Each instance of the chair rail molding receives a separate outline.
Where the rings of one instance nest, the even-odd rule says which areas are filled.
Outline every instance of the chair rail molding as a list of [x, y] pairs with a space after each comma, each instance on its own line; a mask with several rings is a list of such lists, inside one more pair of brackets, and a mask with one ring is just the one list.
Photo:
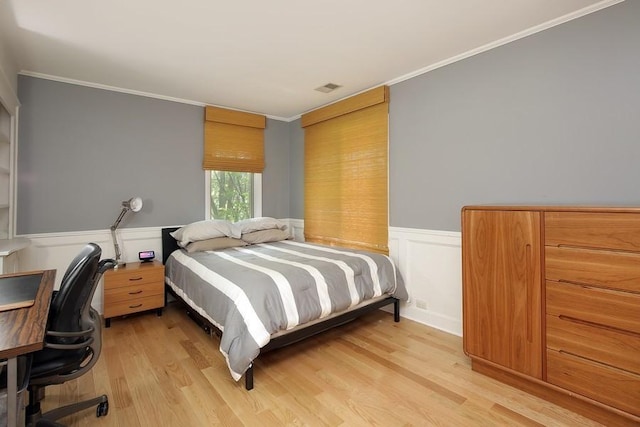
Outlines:
[[[394, 227], [389, 227], [389, 242], [390, 256], [398, 267], [406, 284], [410, 297], [409, 301], [402, 304], [401, 316], [438, 329], [460, 336], [462, 335], [462, 287], [461, 254], [461, 232], [455, 232]], [[291, 235], [298, 241], [304, 241], [304, 219], [286, 219]]]
[[[462, 284], [461, 261], [461, 233], [444, 231], [390, 227], [389, 232], [390, 257], [394, 260], [403, 277], [411, 299], [402, 305], [401, 316], [459, 336], [462, 336]], [[57, 269], [55, 289], [59, 288], [62, 277], [70, 261], [87, 242], [93, 242], [101, 246], [104, 258], [113, 258], [115, 255], [109, 229], [102, 230], [23, 235], [31, 241], [31, 245], [24, 249], [19, 259], [19, 271], [47, 269]], [[122, 259], [126, 262], [138, 262], [138, 252], [145, 250], [154, 250], [158, 259], [162, 259], [161, 227], [146, 227], [144, 228], [124, 228], [118, 230], [119, 243], [122, 251]], [[304, 241], [304, 220], [287, 218], [281, 220], [288, 224], [288, 229], [294, 239], [300, 241]], [[92, 305], [103, 314], [102, 282], [96, 292]]]
[[[31, 244], [23, 250], [19, 259], [19, 271], [26, 271], [46, 269], [57, 269], [54, 289], [59, 289], [62, 278], [69, 263], [88, 242], [97, 243], [102, 249], [102, 258], [115, 258], [115, 253], [109, 229], [101, 230], [22, 235], [30, 240]], [[138, 252], [146, 250], [154, 250], [158, 259], [162, 259], [161, 227], [146, 227], [144, 228], [128, 228], [118, 229], [118, 239], [122, 255], [122, 260], [126, 262], [138, 262]], [[95, 293], [92, 305], [98, 312], [103, 313], [103, 285], [101, 281]]]

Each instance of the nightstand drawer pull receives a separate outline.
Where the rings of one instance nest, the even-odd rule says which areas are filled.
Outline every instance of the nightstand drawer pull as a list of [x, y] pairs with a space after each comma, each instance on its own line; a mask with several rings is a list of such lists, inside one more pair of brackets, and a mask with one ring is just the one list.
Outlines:
[[136, 291], [127, 293], [130, 295], [134, 295], [139, 294], [143, 292], [142, 290], [140, 290]]
[[130, 305], [129, 308], [138, 308], [142, 306], [141, 302], [140, 304], [134, 305]]
[[143, 279], [143, 277], [139, 277], [135, 278], [129, 278], [129, 281], [138, 281]]

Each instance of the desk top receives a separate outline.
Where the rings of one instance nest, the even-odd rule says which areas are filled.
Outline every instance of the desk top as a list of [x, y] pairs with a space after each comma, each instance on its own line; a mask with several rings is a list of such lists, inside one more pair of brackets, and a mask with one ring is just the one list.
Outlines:
[[56, 270], [39, 271], [6, 275], [0, 275], [0, 277], [11, 277], [30, 276], [34, 274], [43, 274], [35, 299], [34, 304], [29, 307], [0, 312], [0, 359], [9, 358], [43, 349], [44, 339], [50, 303], [55, 277]]
[[33, 273], [33, 274], [14, 276], [0, 276], [0, 312], [3, 311], [26, 307], [33, 305], [42, 280], [43, 273]]

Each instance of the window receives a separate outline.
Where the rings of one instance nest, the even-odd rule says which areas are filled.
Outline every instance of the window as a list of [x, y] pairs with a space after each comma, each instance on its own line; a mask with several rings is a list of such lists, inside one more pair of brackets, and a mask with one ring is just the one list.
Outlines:
[[261, 216], [261, 174], [264, 168], [264, 129], [266, 125], [266, 116], [214, 107], [208, 105], [205, 109], [203, 166], [205, 173], [206, 198], [205, 203], [205, 218], [236, 221], [252, 217]]
[[211, 219], [225, 219], [233, 222], [262, 215], [261, 202], [262, 198], [261, 183], [261, 174], [255, 173], [219, 171], [212, 170], [205, 173], [206, 185], [206, 196], [205, 200], [206, 218]]

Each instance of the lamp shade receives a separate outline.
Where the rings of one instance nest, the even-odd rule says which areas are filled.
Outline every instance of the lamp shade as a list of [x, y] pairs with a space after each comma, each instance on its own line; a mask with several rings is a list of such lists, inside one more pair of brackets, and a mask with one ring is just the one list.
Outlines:
[[127, 209], [129, 209], [134, 212], [138, 212], [142, 209], [143, 205], [143, 200], [139, 197], [134, 197], [126, 201], [122, 201], [122, 206]]

